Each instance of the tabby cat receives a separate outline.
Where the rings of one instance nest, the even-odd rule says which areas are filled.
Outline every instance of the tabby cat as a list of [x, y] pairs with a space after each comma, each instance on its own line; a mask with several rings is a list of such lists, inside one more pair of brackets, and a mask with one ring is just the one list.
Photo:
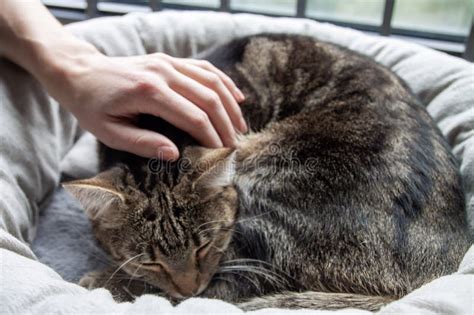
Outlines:
[[375, 310], [438, 277], [454, 272], [471, 242], [464, 211], [464, 200], [456, 161], [441, 134], [424, 108], [401, 79], [387, 69], [368, 58], [334, 45], [303, 36], [262, 34], [238, 39], [207, 52], [202, 56], [229, 75], [247, 96], [242, 109], [252, 131], [240, 137], [236, 148], [208, 149], [200, 146], [189, 136], [158, 118], [141, 115], [138, 125], [162, 133], [179, 145], [181, 158], [173, 163], [146, 159], [100, 146], [102, 173], [91, 179], [68, 183], [64, 186], [81, 201], [91, 221], [97, 239], [109, 253], [115, 264], [108, 270], [90, 273], [81, 280], [81, 284], [90, 287], [108, 286], [120, 301], [130, 299], [144, 292], [156, 292], [176, 300], [198, 295], [226, 300], [248, 310], [269, 307], [332, 309], [351, 307]]

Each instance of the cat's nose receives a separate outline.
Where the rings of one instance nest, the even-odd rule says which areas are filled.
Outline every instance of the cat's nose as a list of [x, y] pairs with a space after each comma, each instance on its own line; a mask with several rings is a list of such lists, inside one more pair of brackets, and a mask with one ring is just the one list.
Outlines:
[[199, 278], [197, 273], [193, 272], [186, 273], [182, 273], [173, 277], [173, 281], [176, 287], [178, 292], [184, 297], [190, 297], [195, 295], [199, 293], [201, 285]]
[[176, 285], [180, 294], [184, 297], [191, 297], [196, 295], [199, 293], [200, 285], [199, 283], [193, 282], [195, 283], [187, 282], [185, 283], [176, 283]]

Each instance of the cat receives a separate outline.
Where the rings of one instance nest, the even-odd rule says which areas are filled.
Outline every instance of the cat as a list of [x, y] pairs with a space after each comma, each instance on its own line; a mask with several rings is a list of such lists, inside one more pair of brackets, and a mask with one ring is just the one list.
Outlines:
[[83, 204], [97, 238], [116, 263], [108, 270], [92, 272], [81, 279], [81, 284], [90, 288], [104, 286], [109, 288], [119, 300], [131, 299], [144, 292], [156, 292], [178, 301], [191, 296], [218, 298], [233, 303], [246, 310], [270, 307], [326, 309], [351, 307], [374, 310], [441, 276], [454, 272], [472, 241], [468, 233], [464, 202], [457, 162], [440, 132], [425, 109], [403, 81], [385, 67], [366, 57], [341, 47], [304, 36], [261, 34], [238, 39], [204, 53], [201, 57], [227, 73], [243, 91], [246, 96], [242, 111], [252, 131], [240, 136], [236, 148], [209, 149], [200, 146], [188, 135], [158, 118], [144, 115], [139, 118], [138, 125], [162, 133], [177, 143], [181, 153], [179, 161], [167, 163], [158, 159], [150, 160], [100, 145], [101, 173], [94, 178], [67, 183], [63, 186]]

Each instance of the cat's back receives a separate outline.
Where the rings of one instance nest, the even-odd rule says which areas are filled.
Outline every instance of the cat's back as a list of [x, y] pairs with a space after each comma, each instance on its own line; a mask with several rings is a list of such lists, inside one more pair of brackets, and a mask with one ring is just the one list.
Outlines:
[[[238, 39], [207, 53], [204, 58], [229, 74], [237, 84], [246, 90], [247, 101], [241, 107], [253, 131], [259, 131], [269, 123], [293, 116], [301, 111], [308, 112], [316, 109], [320, 110], [329, 108], [324, 104], [333, 103], [340, 100], [345, 101], [344, 107], [339, 109], [338, 115], [354, 116], [350, 111], [358, 110], [363, 111], [370, 108], [371, 114], [381, 114], [394, 108], [397, 104], [392, 102], [391, 106], [379, 106], [382, 102], [397, 100], [413, 104], [417, 102], [403, 81], [386, 68], [366, 57], [341, 47], [306, 36], [279, 34], [261, 34]], [[352, 108], [346, 107], [351, 103]]]
[[456, 161], [440, 132], [424, 108], [399, 78], [386, 68], [365, 57], [336, 46], [307, 37], [282, 35], [258, 35], [237, 40], [210, 53], [206, 58], [229, 74], [248, 97], [242, 108], [255, 133], [243, 138], [239, 150], [237, 186], [242, 200], [241, 217], [251, 218], [239, 227], [248, 238], [236, 236], [236, 242], [258, 250], [241, 251], [241, 255], [270, 262], [301, 277], [301, 281], [311, 289], [401, 295], [430, 280], [455, 270], [470, 243], [464, 211], [464, 199]]

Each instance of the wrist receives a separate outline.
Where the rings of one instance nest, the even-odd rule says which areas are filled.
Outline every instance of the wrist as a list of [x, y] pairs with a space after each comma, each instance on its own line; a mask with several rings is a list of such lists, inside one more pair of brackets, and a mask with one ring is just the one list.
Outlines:
[[67, 102], [74, 98], [74, 83], [81, 74], [89, 71], [93, 64], [99, 58], [104, 56], [92, 45], [78, 39], [67, 33], [67, 36], [49, 41], [35, 41], [29, 44], [31, 53], [29, 60], [30, 64], [28, 69], [46, 89], [50, 95], [66, 107], [72, 106]]
[[27, 50], [30, 55], [26, 58], [30, 64], [27, 69], [40, 81], [46, 83], [51, 79], [57, 78], [60, 79], [65, 79], [71, 74], [77, 71], [84, 67], [88, 58], [102, 54], [92, 45], [78, 39], [69, 34], [64, 34], [51, 40], [34, 40], [29, 42]]
[[48, 11], [42, 4], [40, 0], [24, 0], [20, 1], [0, 1], [0, 55], [9, 59], [29, 72], [39, 80], [53, 97], [65, 83], [69, 72], [80, 67], [82, 60], [88, 55], [100, 55], [99, 51], [89, 44], [76, 38], [66, 30], [62, 26]]

